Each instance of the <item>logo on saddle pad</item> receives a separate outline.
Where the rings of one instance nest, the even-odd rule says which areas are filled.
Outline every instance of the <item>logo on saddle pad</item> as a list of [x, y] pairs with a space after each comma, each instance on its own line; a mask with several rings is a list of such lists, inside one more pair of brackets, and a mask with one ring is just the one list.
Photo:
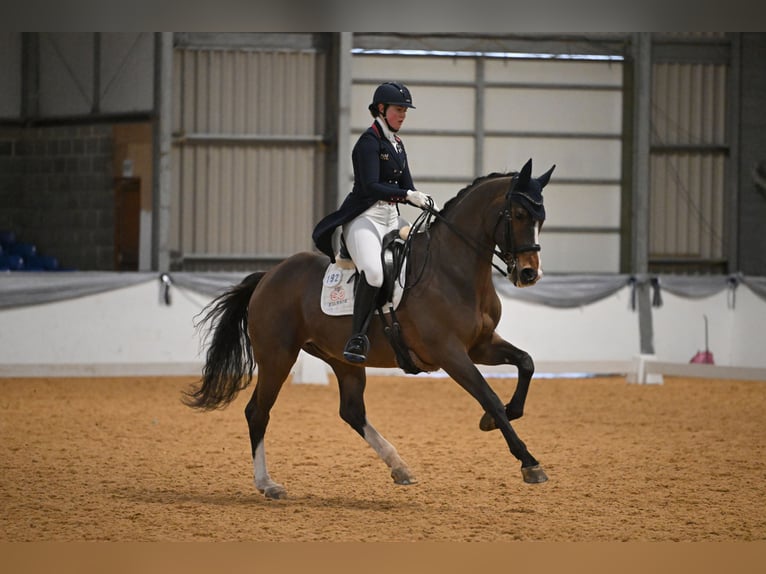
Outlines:
[[335, 264], [330, 264], [325, 273], [322, 284], [321, 299], [321, 306], [324, 313], [328, 315], [336, 316], [349, 315], [353, 313], [353, 299], [354, 279], [355, 269], [344, 269], [339, 267]]
[[[356, 269], [352, 266], [348, 269], [348, 260], [339, 260], [340, 264], [332, 263], [328, 266], [323, 279], [320, 298], [322, 311], [327, 315], [335, 316], [353, 315], [354, 291]], [[392, 305], [393, 303], [394, 309], [398, 308], [403, 290], [401, 286], [404, 280], [404, 267], [399, 280], [395, 282]]]

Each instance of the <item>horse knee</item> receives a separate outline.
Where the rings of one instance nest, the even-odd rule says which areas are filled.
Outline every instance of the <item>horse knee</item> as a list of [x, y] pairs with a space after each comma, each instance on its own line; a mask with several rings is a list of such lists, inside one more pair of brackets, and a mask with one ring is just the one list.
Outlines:
[[534, 362], [532, 358], [529, 354], [525, 352], [521, 357], [519, 362], [517, 366], [520, 371], [526, 372], [530, 374], [534, 374], [535, 368]]

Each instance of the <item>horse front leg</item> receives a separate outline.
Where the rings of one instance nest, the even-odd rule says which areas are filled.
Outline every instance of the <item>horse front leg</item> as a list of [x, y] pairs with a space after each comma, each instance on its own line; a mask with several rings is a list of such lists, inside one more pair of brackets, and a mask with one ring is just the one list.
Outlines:
[[[471, 351], [470, 356], [473, 361], [480, 364], [489, 365], [511, 364], [517, 367], [518, 373], [517, 384], [511, 399], [509, 403], [504, 406], [508, 422], [522, 417], [529, 388], [535, 368], [533, 360], [529, 354], [506, 341], [496, 333], [493, 333], [491, 341], [485, 345], [477, 347]], [[490, 431], [498, 428], [492, 416], [485, 412], [480, 421], [480, 429], [484, 431]]]
[[491, 417], [495, 425], [501, 432], [506, 440], [510, 451], [521, 463], [521, 472], [524, 481], [528, 483], [542, 483], [549, 479], [536, 459], [528, 450], [525, 444], [518, 436], [508, 420], [506, 414], [505, 406], [486, 381], [467, 354], [456, 351], [449, 354], [447, 360], [441, 364], [444, 371], [474, 397], [482, 407], [487, 415]]
[[366, 373], [364, 368], [351, 366], [344, 363], [332, 361], [331, 365], [338, 379], [340, 394], [340, 406], [339, 413], [342, 419], [360, 434], [389, 468], [391, 476], [396, 484], [403, 485], [415, 484], [416, 480], [407, 465], [399, 455], [395, 447], [380, 434], [367, 419], [363, 396], [366, 383]]

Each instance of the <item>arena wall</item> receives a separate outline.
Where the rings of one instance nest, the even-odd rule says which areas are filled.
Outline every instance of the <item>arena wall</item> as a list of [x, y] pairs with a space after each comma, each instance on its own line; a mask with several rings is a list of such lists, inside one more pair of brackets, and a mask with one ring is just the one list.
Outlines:
[[[174, 285], [169, 306], [162, 299], [161, 282], [150, 280], [133, 286], [59, 302], [0, 309], [0, 376], [85, 376], [193, 375], [199, 373], [204, 356], [203, 342], [195, 327], [195, 318], [211, 298]], [[505, 338], [533, 355], [539, 373], [632, 373], [635, 369], [640, 346], [638, 316], [631, 306], [631, 291], [627, 286], [609, 297], [582, 307], [562, 309], [503, 297], [503, 317], [497, 331]], [[693, 364], [699, 374], [714, 368], [717, 376], [726, 376], [722, 369], [730, 369], [734, 377], [766, 380], [766, 356], [762, 351], [766, 304], [743, 284], [734, 292], [726, 291], [703, 299], [687, 299], [663, 292], [663, 305], [653, 310], [655, 355], [650, 358], [658, 371], [672, 372], [675, 367], [686, 366], [697, 351], [705, 350], [704, 317], [709, 321], [709, 348], [715, 359], [715, 366]], [[327, 379], [323, 363], [302, 354], [295, 368], [296, 380], [317, 383]], [[486, 374], [516, 376], [514, 367], [481, 367]], [[374, 369], [376, 374], [402, 374], [398, 369]]]

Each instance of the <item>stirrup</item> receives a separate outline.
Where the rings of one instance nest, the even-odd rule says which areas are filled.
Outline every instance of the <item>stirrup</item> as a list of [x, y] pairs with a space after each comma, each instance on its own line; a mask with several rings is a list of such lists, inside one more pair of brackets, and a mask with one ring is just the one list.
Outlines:
[[358, 334], [353, 336], [348, 340], [344, 349], [343, 355], [346, 360], [353, 363], [362, 363], [366, 361], [369, 348], [369, 340], [365, 334]]

